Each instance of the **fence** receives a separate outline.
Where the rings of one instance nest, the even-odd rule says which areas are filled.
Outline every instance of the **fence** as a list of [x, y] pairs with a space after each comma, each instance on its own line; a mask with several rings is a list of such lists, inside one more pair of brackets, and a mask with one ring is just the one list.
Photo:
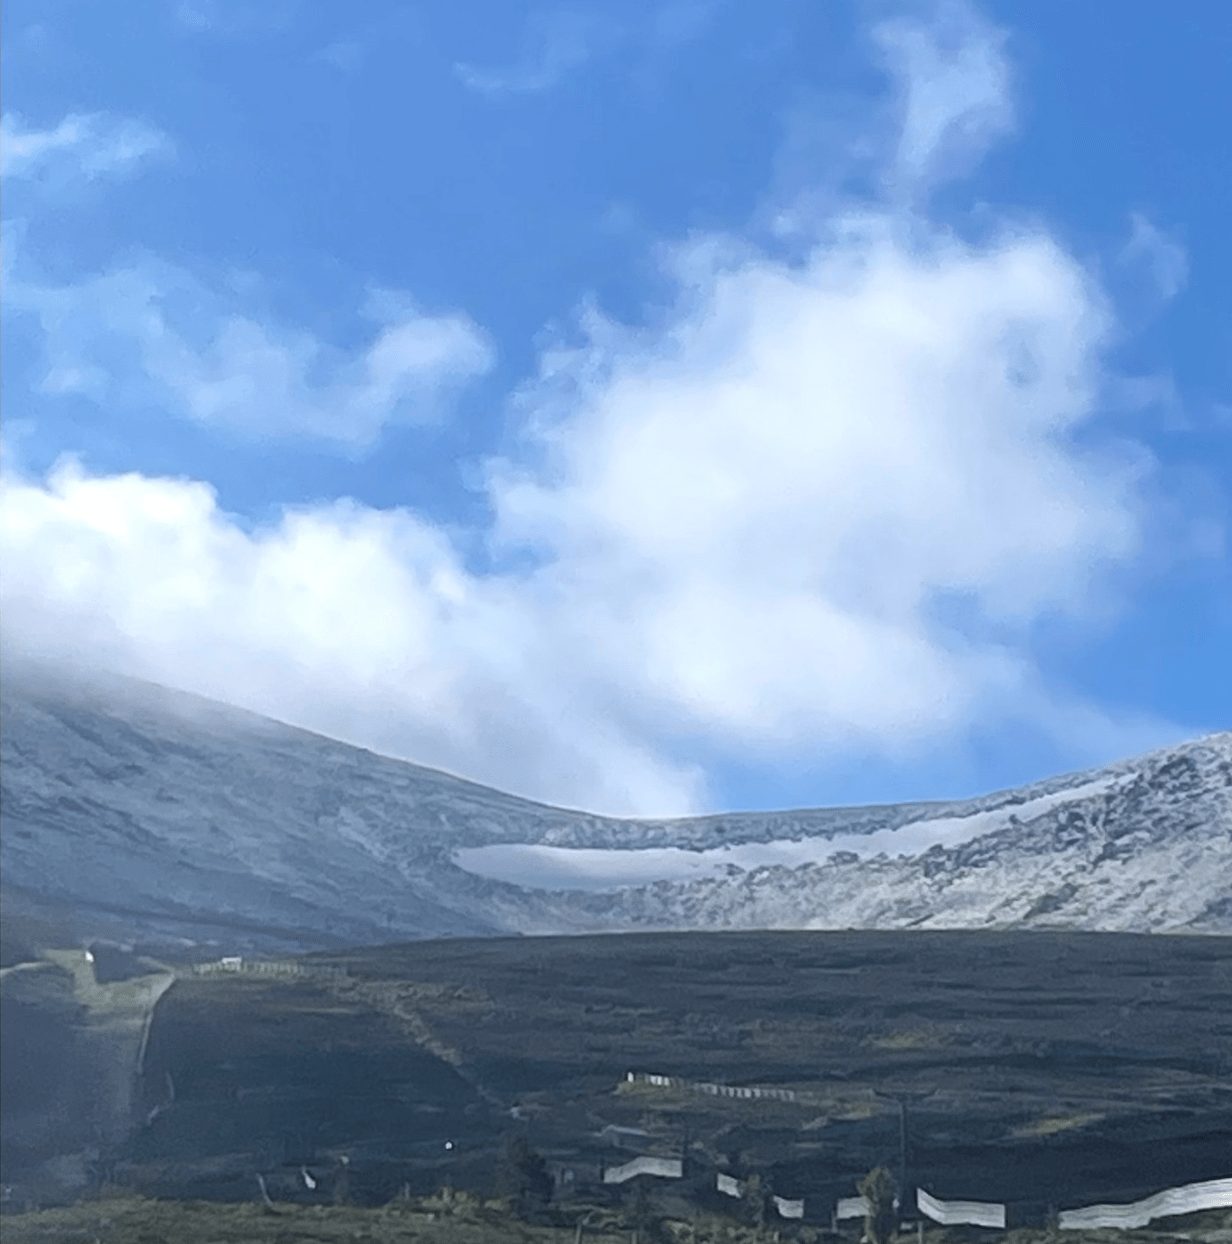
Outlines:
[[748, 1100], [770, 1100], [789, 1103], [808, 1104], [821, 1104], [821, 1099], [790, 1089], [771, 1087], [739, 1086], [689, 1080], [679, 1077], [630, 1071], [626, 1075], [626, 1083], [643, 1083], [658, 1087], [676, 1088], [686, 1091], [731, 1099]]
[[772, 1201], [779, 1216], [785, 1219], [802, 1219], [804, 1215], [804, 1200], [792, 1200], [773, 1195]]
[[917, 1206], [920, 1212], [937, 1223], [948, 1226], [955, 1225], [969, 1225], [1004, 1230], [1006, 1226], [1006, 1206], [1001, 1203], [993, 1203], [969, 1201], [958, 1201], [946, 1202], [932, 1196], [922, 1188], [917, 1188]]
[[[1232, 1177], [1167, 1189], [1128, 1205], [1101, 1204], [1060, 1212], [1058, 1224], [1062, 1229], [1145, 1226], [1157, 1218], [1181, 1215], [1211, 1209], [1232, 1208]], [[824, 1104], [821, 1098], [789, 1088], [738, 1086], [688, 1080], [683, 1077], [628, 1071], [626, 1081], [738, 1100], [767, 1100], [814, 1105]], [[943, 1201], [917, 1188], [917, 1207], [923, 1215], [942, 1225], [971, 1225], [1000, 1230], [1006, 1229], [1007, 1207], [1004, 1203], [969, 1201]], [[867, 1207], [863, 1197], [839, 1198], [833, 1215], [835, 1222], [865, 1217]], [[715, 1180], [718, 1191], [734, 1198], [741, 1195], [739, 1183], [731, 1177], [719, 1174]], [[793, 1207], [803, 1202], [783, 1202]]]
[[345, 968], [330, 965], [305, 963], [297, 960], [250, 960], [234, 956], [207, 963], [193, 965], [193, 974], [198, 976], [219, 975], [250, 975], [311, 978], [322, 979], [341, 979], [349, 976]]
[[[1058, 1226], [1063, 1229], [1132, 1228], [1144, 1227], [1157, 1218], [1183, 1215], [1211, 1209], [1232, 1208], [1232, 1178], [1201, 1182], [1165, 1190], [1137, 1202], [1122, 1205], [1102, 1204], [1060, 1212]], [[994, 1230], [1005, 1230], [1007, 1226], [1007, 1205], [1003, 1203], [959, 1200], [943, 1201], [922, 1188], [916, 1188], [916, 1204], [920, 1213], [940, 1225], [949, 1226], [969, 1225]], [[869, 1210], [864, 1196], [839, 1198], [832, 1214], [833, 1223], [864, 1218]], [[805, 1215], [805, 1201], [773, 1196], [772, 1201], [780, 1217], [787, 1219], [802, 1219]], [[716, 1173], [715, 1189], [726, 1197], [743, 1197], [742, 1183], [730, 1174]], [[623, 1180], [642, 1171], [631, 1169], [652, 1159], [638, 1159], [619, 1169]]]
[[640, 1175], [650, 1175], [663, 1178], [678, 1179], [683, 1176], [683, 1164], [681, 1160], [649, 1156], [639, 1156], [620, 1166], [604, 1169], [602, 1181], [606, 1184], [618, 1184]]
[[1101, 1204], [1060, 1212], [1058, 1226], [1063, 1229], [1086, 1229], [1110, 1227], [1128, 1229], [1142, 1227], [1158, 1218], [1182, 1215], [1210, 1209], [1232, 1208], [1232, 1178], [1190, 1184], [1162, 1191], [1139, 1201], [1127, 1204]]

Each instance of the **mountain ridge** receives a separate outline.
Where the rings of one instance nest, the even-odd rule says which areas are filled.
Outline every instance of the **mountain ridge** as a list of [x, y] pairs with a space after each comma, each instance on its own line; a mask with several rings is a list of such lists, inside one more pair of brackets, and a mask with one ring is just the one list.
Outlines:
[[1232, 733], [1219, 733], [1111, 765], [965, 800], [726, 813], [665, 820], [607, 817], [505, 794], [458, 776], [384, 756], [202, 697], [113, 676], [44, 677], [22, 672], [5, 677], [1, 739], [4, 885], [24, 904], [86, 913], [105, 904], [130, 914], [137, 930], [225, 944], [274, 942], [300, 948], [437, 935], [759, 927], [1065, 927], [1232, 933]]

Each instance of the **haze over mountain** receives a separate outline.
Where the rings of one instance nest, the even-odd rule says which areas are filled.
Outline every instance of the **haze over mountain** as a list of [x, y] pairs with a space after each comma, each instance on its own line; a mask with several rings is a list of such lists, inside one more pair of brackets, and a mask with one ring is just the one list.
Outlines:
[[113, 931], [230, 946], [312, 946], [470, 933], [736, 928], [1065, 927], [1085, 929], [1232, 932], [1232, 734], [1224, 733], [1098, 770], [961, 802], [717, 815], [679, 820], [621, 820], [540, 805], [439, 772], [380, 756], [198, 697], [115, 677], [70, 678], [9, 669], [3, 700], [3, 877], [10, 908], [67, 920], [76, 935]]

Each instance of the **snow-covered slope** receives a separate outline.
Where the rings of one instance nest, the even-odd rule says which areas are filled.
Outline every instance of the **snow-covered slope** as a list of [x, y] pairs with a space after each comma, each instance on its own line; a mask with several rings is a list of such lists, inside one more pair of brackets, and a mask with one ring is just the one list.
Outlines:
[[539, 805], [434, 771], [379, 756], [196, 697], [120, 679], [65, 680], [7, 670], [3, 688], [0, 860], [6, 899], [22, 911], [68, 913], [84, 931], [94, 924], [228, 945], [311, 946], [439, 934], [718, 927], [985, 927], [1062, 925], [1076, 928], [1232, 932], [1232, 734], [1221, 734], [1101, 770], [959, 803], [735, 814], [674, 821], [624, 821]]

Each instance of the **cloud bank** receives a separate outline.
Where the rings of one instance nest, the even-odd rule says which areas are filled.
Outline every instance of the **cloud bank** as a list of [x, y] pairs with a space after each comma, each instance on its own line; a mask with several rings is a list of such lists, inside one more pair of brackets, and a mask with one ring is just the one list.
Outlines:
[[[1006, 129], [1013, 111], [1001, 34], [951, 8], [940, 26], [905, 21], [880, 29], [900, 114], [895, 142], [884, 154], [886, 198], [811, 219], [812, 245], [790, 257], [737, 237], [697, 237], [663, 252], [675, 302], [640, 325], [583, 312], [571, 338], [549, 347], [513, 405], [521, 433], [516, 449], [486, 464], [488, 566], [477, 571], [449, 532], [406, 509], [378, 510], [348, 501], [289, 511], [258, 528], [222, 511], [206, 482], [127, 475], [94, 476], [68, 459], [43, 480], [10, 469], [0, 505], [3, 596], [9, 640], [49, 657], [112, 665], [538, 798], [615, 813], [675, 814], [708, 806], [707, 765], [724, 758], [914, 756], [1008, 724], [1091, 743], [1121, 728], [1045, 685], [1032, 654], [1036, 627], [1103, 609], [1147, 539], [1149, 457], [1107, 433], [1099, 416], [1115, 316], [1088, 271], [1044, 229], [1006, 225], [978, 242], [959, 239], [900, 189], [933, 185]], [[304, 336], [218, 313], [201, 339], [152, 310], [150, 273], [110, 273], [75, 306], [119, 307], [128, 361], [68, 366], [49, 343], [48, 385], [143, 383], [197, 419], [241, 424], [264, 393], [268, 424], [317, 436], [376, 427], [421, 369], [477, 370], [483, 355], [464, 320], [410, 317], [383, 323], [368, 347], [308, 393], [320, 347]], [[35, 299], [51, 344], [56, 319]]]

